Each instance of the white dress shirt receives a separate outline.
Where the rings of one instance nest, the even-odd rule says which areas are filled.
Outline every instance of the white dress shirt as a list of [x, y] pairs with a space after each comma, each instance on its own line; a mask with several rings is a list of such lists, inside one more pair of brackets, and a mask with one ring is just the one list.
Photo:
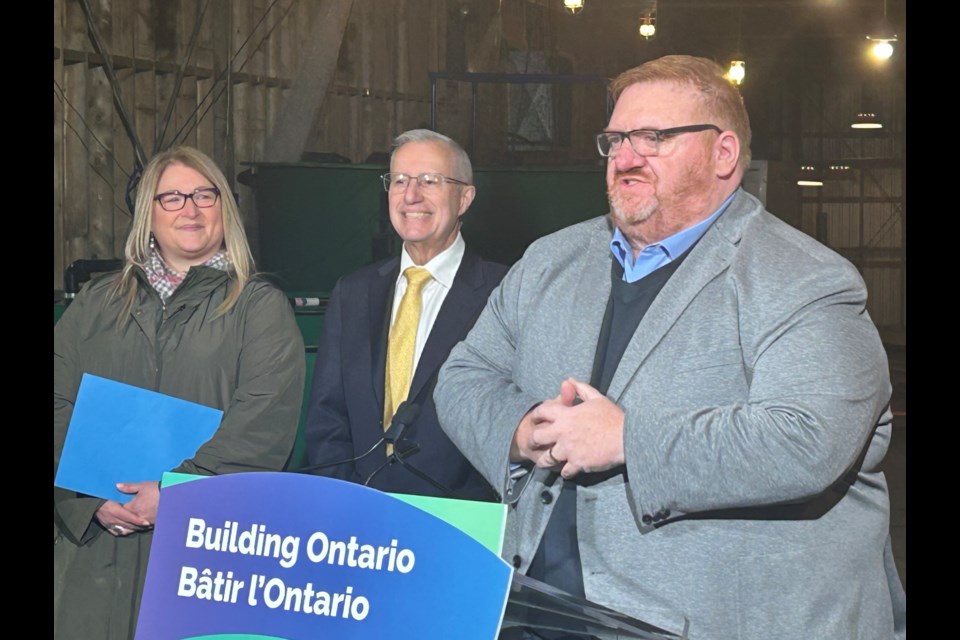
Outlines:
[[[444, 300], [451, 287], [465, 251], [465, 243], [458, 231], [456, 239], [452, 245], [422, 266], [430, 272], [432, 279], [422, 288], [421, 311], [417, 330], [413, 369], [415, 373], [423, 350]], [[392, 328], [402, 297], [407, 287], [407, 281], [403, 274], [408, 267], [416, 266], [404, 246], [401, 254], [400, 271], [396, 284], [390, 323]]]

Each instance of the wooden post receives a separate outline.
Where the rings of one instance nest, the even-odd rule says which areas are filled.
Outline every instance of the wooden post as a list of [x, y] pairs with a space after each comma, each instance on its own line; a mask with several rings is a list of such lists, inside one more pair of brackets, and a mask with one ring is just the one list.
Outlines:
[[[88, 198], [87, 158], [88, 134], [84, 123], [85, 119], [87, 65], [81, 62], [70, 64], [65, 63], [62, 88], [66, 99], [64, 141], [63, 247], [64, 254], [63, 268], [77, 259], [87, 257], [87, 235], [89, 215]], [[63, 35], [66, 49], [82, 50], [86, 44], [86, 20], [78, 3], [67, 2]]]
[[65, 104], [64, 85], [64, 57], [63, 50], [65, 46], [64, 21], [64, 0], [54, 0], [54, 45], [61, 51], [54, 61], [54, 80], [56, 84], [54, 98], [54, 279], [54, 290], [63, 288], [63, 273], [66, 265], [64, 259], [64, 204], [65, 160], [64, 151], [66, 123], [66, 111], [70, 108]]

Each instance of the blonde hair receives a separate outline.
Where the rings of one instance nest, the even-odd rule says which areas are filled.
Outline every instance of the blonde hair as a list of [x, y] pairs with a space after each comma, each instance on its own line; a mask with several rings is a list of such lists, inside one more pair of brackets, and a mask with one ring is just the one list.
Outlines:
[[236, 303], [242, 290], [254, 273], [255, 266], [231, 187], [223, 173], [211, 158], [197, 149], [186, 146], [179, 146], [157, 154], [151, 159], [144, 169], [137, 191], [132, 227], [125, 243], [125, 265], [111, 293], [124, 298], [118, 322], [121, 326], [134, 305], [139, 284], [136, 274], [136, 267], [142, 268], [148, 260], [154, 202], [154, 197], [162, 174], [171, 165], [178, 164], [188, 167], [200, 173], [219, 190], [224, 238], [224, 245], [229, 255], [235, 282], [224, 300], [216, 310], [214, 317], [218, 317], [229, 311]]
[[723, 68], [709, 59], [684, 55], [669, 55], [648, 62], [623, 72], [611, 81], [609, 89], [612, 98], [615, 102], [625, 89], [635, 84], [649, 82], [669, 82], [687, 86], [699, 92], [701, 106], [713, 117], [717, 118], [719, 127], [736, 133], [740, 143], [739, 167], [746, 173], [751, 159], [750, 145], [752, 134], [748, 116], [741, 94], [734, 84], [725, 78]]

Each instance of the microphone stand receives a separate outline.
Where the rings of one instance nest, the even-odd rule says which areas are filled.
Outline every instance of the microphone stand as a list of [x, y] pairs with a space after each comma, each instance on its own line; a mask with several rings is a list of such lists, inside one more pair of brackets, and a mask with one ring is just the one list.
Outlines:
[[399, 454], [396, 444], [392, 457], [398, 463], [418, 477], [442, 492], [445, 497], [454, 498], [456, 497], [452, 491], [413, 465], [405, 462], [405, 458], [409, 457], [418, 452], [420, 448], [418, 444], [412, 442], [413, 446]]
[[[407, 425], [415, 420], [420, 410], [419, 404], [403, 402], [400, 406], [394, 416], [389, 427], [384, 432], [382, 437], [366, 451], [358, 456], [343, 460], [306, 466], [293, 470], [297, 473], [307, 473], [333, 467], [356, 462], [368, 456], [385, 443], [393, 443], [403, 434]], [[378, 474], [382, 466], [373, 472]], [[363, 484], [367, 485], [369, 480]]]

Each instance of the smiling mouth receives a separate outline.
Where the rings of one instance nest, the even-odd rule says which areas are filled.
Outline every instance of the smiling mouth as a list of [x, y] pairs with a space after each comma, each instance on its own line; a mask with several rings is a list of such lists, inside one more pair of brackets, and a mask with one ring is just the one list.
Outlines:
[[404, 218], [425, 219], [431, 216], [433, 213], [426, 212], [422, 212], [416, 211], [418, 212], [403, 212], [402, 215]]

